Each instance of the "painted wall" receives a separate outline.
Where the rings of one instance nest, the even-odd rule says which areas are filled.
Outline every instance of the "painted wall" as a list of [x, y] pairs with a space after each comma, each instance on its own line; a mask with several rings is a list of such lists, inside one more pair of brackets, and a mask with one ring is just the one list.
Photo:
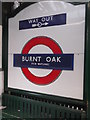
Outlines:
[[0, 1], [0, 96], [2, 94], [4, 87], [4, 77], [2, 69], [2, 5]]
[[3, 90], [4, 86], [3, 88], [4, 82], [3, 74], [2, 67], [2, 25], [0, 25], [0, 96], [2, 94]]

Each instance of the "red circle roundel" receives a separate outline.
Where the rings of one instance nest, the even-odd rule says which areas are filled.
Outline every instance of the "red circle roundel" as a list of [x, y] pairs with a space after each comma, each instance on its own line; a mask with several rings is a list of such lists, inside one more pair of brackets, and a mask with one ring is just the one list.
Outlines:
[[[44, 45], [50, 48], [54, 54], [61, 54], [62, 52], [61, 48], [59, 46], [55, 41], [50, 38], [42, 36], [33, 38], [28, 42], [27, 42], [22, 51], [22, 54], [28, 54], [28, 53], [31, 49], [33, 47], [37, 45]], [[60, 75], [61, 71], [62, 70], [51, 70], [53, 71], [46, 76], [42, 77], [40, 77], [36, 76], [31, 73], [28, 68], [21, 68], [23, 73], [27, 79], [33, 83], [40, 85], [44, 85], [49, 84], [56, 80], [56, 78]]]

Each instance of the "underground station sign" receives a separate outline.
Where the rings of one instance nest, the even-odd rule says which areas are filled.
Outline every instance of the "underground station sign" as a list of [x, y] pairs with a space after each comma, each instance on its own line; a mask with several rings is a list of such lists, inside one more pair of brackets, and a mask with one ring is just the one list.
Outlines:
[[8, 88], [10, 88], [33, 92], [45, 94], [65, 97], [78, 99], [82, 100], [83, 99], [84, 83], [84, 75], [83, 77], [84, 69], [84, 47], [85, 39], [84, 41], [85, 35], [85, 6], [84, 4], [80, 5], [74, 5], [69, 3], [58, 1], [41, 1], [41, 2], [30, 5], [17, 13], [16, 15], [11, 16], [8, 21], [8, 47], [9, 45], [8, 52]]
[[[73, 70], [73, 66], [74, 54], [63, 54], [61, 47], [53, 40], [50, 38], [42, 36], [43, 37], [39, 37], [33, 38], [28, 42], [27, 43], [24, 47], [21, 54], [14, 54], [14, 67], [21, 67], [22, 70], [27, 79], [28, 79], [34, 83], [39, 84], [48, 84], [52, 82], [58, 77], [62, 70]], [[28, 53], [32, 47], [39, 45], [41, 44], [44, 45], [50, 48], [53, 52], [53, 54], [28, 54]], [[28, 69], [29, 68], [36, 68], [49, 69], [53, 69], [53, 71], [47, 76], [40, 78], [37, 77], [32, 74], [31, 73]]]

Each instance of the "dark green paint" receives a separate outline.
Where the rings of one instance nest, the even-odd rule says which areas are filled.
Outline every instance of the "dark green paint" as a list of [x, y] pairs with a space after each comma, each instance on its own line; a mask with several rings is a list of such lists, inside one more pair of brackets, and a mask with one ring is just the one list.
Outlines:
[[[8, 94], [4, 94], [2, 95], [3, 99], [3, 105], [8, 107], [2, 111], [4, 112], [2, 113], [6, 114], [5, 113], [9, 115], [11, 115], [15, 117], [22, 118], [56, 118], [67, 119], [69, 120], [74, 118], [78, 118], [80, 120], [86, 118], [86, 115], [84, 111], [78, 110], [74, 108], [67, 107], [60, 105], [55, 104], [43, 101], [34, 100], [27, 98], [25, 98], [13, 95]], [[13, 102], [14, 104], [11, 103]], [[16, 106], [13, 105], [15, 104]], [[23, 114], [22, 112], [23, 110]], [[4, 115], [2, 116], [4, 117]]]
[[[7, 99], [7, 95], [9, 100], [9, 96], [10, 97], [12, 96], [8, 94], [10, 94], [14, 95], [14, 97], [11, 101], [11, 103], [8, 103], [7, 100], [6, 101], [4, 100], [3, 104], [7, 105], [7, 103], [9, 107], [10, 108], [5, 110], [6, 114], [8, 112], [12, 114], [16, 114], [18, 117], [18, 114], [21, 117], [26, 115], [30, 117], [30, 114], [33, 117], [37, 117], [43, 116], [43, 112], [42, 114], [37, 114], [38, 110], [39, 112], [41, 108], [40, 105], [42, 103], [38, 104], [37, 103], [37, 101], [43, 101], [47, 102], [47, 100], [50, 104], [45, 103], [43, 106], [48, 105], [48, 107], [42, 108], [45, 113], [46, 108], [47, 110], [47, 114], [49, 117], [49, 113], [50, 111], [48, 109], [50, 105], [54, 106], [51, 103], [59, 105], [60, 104], [67, 106], [69, 105], [72, 106], [79, 107], [79, 109], [84, 108], [82, 116], [85, 118], [86, 117], [85, 115], [87, 112], [87, 116], [88, 120], [90, 119], [90, 97], [89, 93], [90, 89], [90, 77], [89, 72], [90, 64], [89, 60], [90, 62], [90, 3], [85, 3], [86, 5], [86, 15], [85, 32], [85, 62], [84, 79], [85, 83], [84, 90], [84, 100], [78, 100], [66, 98], [49, 95], [36, 93], [34, 92], [22, 91], [24, 90], [11, 89], [7, 87], [8, 85], [8, 13], [10, 18], [14, 16], [20, 11], [26, 7], [30, 5], [31, 4], [23, 3], [21, 7], [20, 7], [14, 11], [11, 11], [12, 7], [12, 3], [3, 3], [3, 38], [3, 51], [2, 49], [3, 55], [3, 64], [4, 76], [5, 94], [2, 95], [6, 97], [4, 98], [3, 96], [3, 99]], [[52, 110], [51, 113], [53, 118], [56, 114], [55, 113], [57, 110], [57, 116], [60, 116], [60, 112], [65, 112], [66, 109], [64, 110], [53, 108], [53, 112]], [[32, 111], [31, 112], [29, 108], [29, 114], [27, 111], [27, 105], [30, 105], [30, 101], [29, 103], [28, 98], [29, 96], [30, 100], [35, 100], [36, 102], [32, 103], [31, 107]], [[18, 104], [21, 109], [23, 106], [24, 105], [26, 107], [22, 110], [21, 110], [20, 114], [17, 113], [16, 109], [18, 109]], [[18, 100], [20, 99], [26, 103], [23, 104], [21, 101], [19, 104]], [[70, 114], [69, 114], [72, 110], [72, 108], [70, 112], [68, 108], [67, 113], [68, 117]], [[75, 113], [73, 113], [77, 111], [75, 110], [72, 114], [73, 117]], [[79, 4], [81, 3], [72, 3], [76, 5]], [[13, 108], [14, 108], [12, 111], [12, 104], [14, 105]], [[27, 104], [26, 102], [27, 100], [28, 102]], [[25, 111], [24, 113], [23, 115], [23, 111]], [[34, 112], [35, 112], [35, 116], [34, 116]], [[5, 6], [9, 5], [8, 6], [8, 7]], [[23, 98], [21, 97], [22, 95], [23, 97]], [[35, 107], [36, 105], [37, 107], [37, 108]], [[82, 112], [81, 109], [80, 112]], [[10, 13], [12, 14], [9, 14]]]
[[86, 49], [85, 54], [86, 52], [85, 57], [85, 96], [87, 108], [87, 116], [88, 120], [90, 120], [90, 92], [89, 94], [90, 90], [90, 2], [88, 3], [87, 4], [87, 8], [86, 12], [87, 10], [86, 15], [86, 25], [87, 23], [86, 28]]

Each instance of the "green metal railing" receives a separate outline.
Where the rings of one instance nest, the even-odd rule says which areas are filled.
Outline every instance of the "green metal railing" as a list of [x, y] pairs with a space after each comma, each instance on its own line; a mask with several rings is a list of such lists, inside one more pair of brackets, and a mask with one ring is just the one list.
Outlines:
[[3, 118], [19, 118], [23, 119], [32, 118], [59, 118], [61, 120], [63, 119], [66, 120], [76, 119], [81, 120], [85, 118], [86, 118], [86, 112], [83, 110], [78, 110], [77, 108], [73, 107], [71, 108], [68, 104], [67, 108], [66, 106], [62, 106], [62, 104], [57, 105], [56, 103], [51, 103], [53, 102], [49, 103], [47, 100], [47, 102], [43, 101], [35, 100], [27, 98], [16, 96], [8, 94], [3, 94], [2, 96], [3, 102], [3, 106], [6, 106], [6, 109], [3, 110]]

